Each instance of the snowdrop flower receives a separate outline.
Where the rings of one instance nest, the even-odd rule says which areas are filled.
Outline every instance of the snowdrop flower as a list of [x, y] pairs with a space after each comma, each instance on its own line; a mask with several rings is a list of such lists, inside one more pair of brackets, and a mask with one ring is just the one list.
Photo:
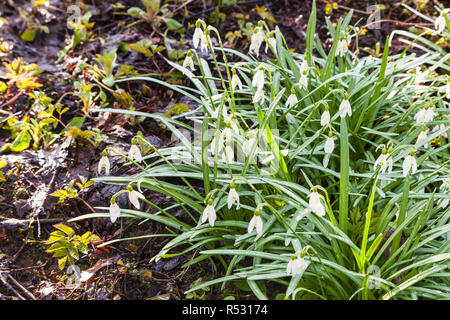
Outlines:
[[102, 158], [100, 160], [98, 164], [98, 173], [101, 174], [101, 171], [104, 166], [105, 168], [105, 174], [108, 175], [109, 175], [110, 169], [110, 164], [109, 159], [108, 159], [106, 150], [104, 150], [102, 154]]
[[128, 190], [129, 200], [137, 209], [140, 209], [140, 206], [139, 199], [145, 199], [145, 196], [139, 192], [134, 190], [133, 190], [131, 186], [128, 186]]
[[[417, 139], [416, 144], [416, 145], [420, 143], [421, 141], [426, 140], [427, 136], [427, 131], [429, 130], [425, 127], [423, 127], [423, 128]], [[427, 142], [425, 145], [424, 143], [424, 147], [427, 148], [428, 146]]]
[[381, 173], [385, 173], [385, 172], [387, 168], [387, 162], [386, 160], [387, 156], [385, 148], [384, 150], [383, 148], [382, 152], [377, 159], [374, 164], [373, 170], [376, 171], [377, 167], [379, 166], [381, 167], [380, 170]]
[[339, 107], [339, 110], [341, 118], [343, 118], [347, 115], [350, 116], [352, 115], [352, 111], [351, 106], [348, 99], [346, 97], [341, 103]]
[[259, 26], [254, 29], [254, 32], [251, 37], [251, 42], [249, 50], [249, 54], [253, 52], [258, 57], [259, 57], [259, 53], [260, 47], [262, 43], [264, 40], [264, 33], [262, 27]]
[[109, 210], [111, 222], [114, 223], [120, 215], [120, 208], [117, 204], [115, 200], [116, 199], [111, 199], [110, 204]]
[[304, 74], [307, 73], [309, 68], [307, 60], [304, 58], [300, 66], [300, 74]]
[[411, 171], [412, 175], [413, 174], [417, 171], [417, 165], [416, 161], [414, 157], [415, 152], [413, 151], [411, 151], [409, 155], [404, 159], [403, 166], [403, 177], [407, 177], [405, 176]]
[[201, 40], [200, 43], [201, 49], [200, 47], [201, 52], [206, 52], [208, 50], [208, 46], [211, 42], [211, 40], [209, 34], [209, 30], [206, 30], [206, 32], [202, 34]]
[[313, 212], [317, 215], [319, 216], [323, 216], [325, 215], [325, 211], [324, 207], [321, 202], [321, 200], [316, 188], [314, 186], [312, 189], [312, 192], [308, 195], [309, 199], [309, 205], [312, 211]]
[[231, 85], [233, 92], [235, 89], [237, 85], [239, 88], [239, 90], [242, 90], [243, 86], [241, 81], [237, 75], [235, 68], [234, 70], [233, 68], [232, 73]]
[[232, 132], [229, 121], [226, 125], [226, 127], [223, 131], [222, 133], [223, 141], [228, 142], [230, 142], [232, 139]]
[[236, 202], [236, 209], [238, 210], [240, 206], [240, 204], [239, 195], [235, 189], [235, 185], [233, 181], [230, 184], [230, 189], [227, 200], [228, 208], [229, 209], [231, 209], [232, 205]]
[[200, 21], [197, 21], [195, 30], [193, 36], [193, 40], [194, 48], [198, 48], [199, 43], [201, 39], [203, 36], [203, 31], [201, 29], [201, 25]]
[[337, 47], [335, 56], [342, 56], [347, 52], [348, 48], [348, 43], [346, 39], [341, 39], [343, 40], [339, 40], [337, 44]]
[[[224, 122], [228, 122], [230, 121], [230, 117], [228, 115], [226, 105], [223, 105], [222, 108], [222, 119]], [[219, 115], [219, 113], [220, 107], [217, 107], [216, 110], [213, 111], [211, 115], [211, 117], [217, 119]]]
[[308, 82], [308, 71], [309, 69], [306, 58], [305, 60], [304, 58], [300, 67], [300, 73], [299, 86], [307, 90]]
[[258, 236], [262, 236], [263, 226], [263, 222], [261, 217], [260, 216], [260, 212], [258, 208], [256, 210], [255, 208], [254, 214], [252, 218], [249, 223], [248, 228], [248, 233], [250, 233], [252, 232], [254, 228], [256, 228], [256, 232]]
[[270, 45], [273, 49], [275, 54], [277, 54], [276, 39], [274, 37], [274, 31], [270, 32], [269, 37], [267, 40], [265, 49], [265, 53], [267, 53], [268, 46]]
[[294, 88], [292, 88], [291, 91], [291, 93], [286, 102], [285, 106], [288, 108], [295, 105], [298, 101], [297, 96], [296, 96]]
[[262, 89], [261, 90], [257, 90], [254, 96], [253, 97], [252, 103], [258, 103], [260, 100], [261, 105], [264, 101], [264, 93]]
[[287, 265], [286, 272], [289, 275], [297, 275], [301, 273], [307, 266], [306, 261], [302, 258], [295, 255], [292, 255], [291, 259], [288, 263]]
[[249, 133], [250, 134], [247, 134], [246, 138], [242, 145], [242, 150], [244, 153], [246, 157], [248, 157], [255, 142], [256, 142], [256, 137], [255, 139], [254, 135]]
[[443, 12], [442, 11], [440, 15], [435, 21], [435, 27], [438, 33], [442, 33], [444, 30], [446, 26], [446, 20]]
[[223, 160], [230, 164], [233, 163], [234, 159], [234, 153], [233, 148], [232, 148], [230, 143], [228, 142], [225, 147], [223, 156]]
[[324, 150], [327, 154], [331, 154], [333, 150], [335, 145], [334, 142], [333, 136], [331, 132], [330, 130], [329, 135], [325, 143]]
[[253, 79], [252, 80], [252, 85], [257, 88], [257, 91], [262, 90], [262, 89], [264, 86], [264, 73], [263, 69], [262, 64], [257, 68], [257, 72], [254, 75]]
[[202, 223], [206, 222], [207, 219], [210, 225], [210, 226], [214, 226], [214, 224], [216, 220], [216, 212], [213, 206], [213, 201], [210, 199], [208, 202], [208, 204], [204, 210], [202, 216], [201, 221]]
[[132, 139], [132, 144], [128, 153], [128, 157], [132, 160], [134, 160], [139, 163], [142, 161], [142, 156], [139, 148], [136, 144], [135, 138]]
[[327, 106], [325, 110], [322, 114], [321, 117], [321, 122], [320, 122], [322, 127], [324, 127], [330, 123], [330, 114]]
[[289, 151], [289, 149], [284, 149], [280, 151], [281, 155], [284, 157], [286, 157], [288, 155]]
[[[194, 62], [192, 58], [192, 56], [191, 51], [188, 51], [188, 52], [185, 59], [183, 63], [183, 67], [185, 68], [189, 68], [188, 67], [193, 71], [195, 71]], [[184, 75], [184, 72], [183, 73]]]
[[215, 136], [211, 142], [210, 146], [211, 148], [211, 152], [214, 156], [215, 154], [216, 146], [217, 146], [219, 151], [223, 148], [220, 146], [222, 146], [224, 142], [223, 139], [223, 135], [222, 133], [217, 136]]

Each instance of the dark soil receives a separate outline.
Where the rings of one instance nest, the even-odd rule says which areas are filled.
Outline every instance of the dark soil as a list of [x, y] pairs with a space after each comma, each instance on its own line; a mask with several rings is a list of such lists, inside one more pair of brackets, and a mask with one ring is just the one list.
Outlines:
[[[0, 299], [185, 299], [184, 293], [197, 278], [209, 279], [215, 276], [211, 263], [206, 260], [190, 268], [181, 268], [182, 264], [193, 258], [198, 252], [148, 264], [150, 260], [168, 240], [155, 238], [118, 242], [104, 248], [93, 248], [90, 254], [81, 257], [77, 264], [83, 270], [95, 270], [94, 276], [77, 290], [67, 289], [67, 274], [59, 270], [56, 259], [44, 251], [48, 246], [43, 243], [55, 229], [54, 224], [92, 211], [89, 207], [109, 206], [109, 199], [121, 187], [96, 183], [77, 199], [72, 199], [63, 205], [56, 205], [56, 198], [48, 195], [81, 176], [92, 178], [97, 175], [97, 165], [103, 149], [108, 146], [127, 152], [131, 137], [139, 131], [156, 146], [164, 146], [170, 142], [170, 135], [152, 121], [133, 123], [123, 116], [103, 113], [86, 116], [82, 130], [99, 129], [107, 138], [96, 147], [87, 141], [62, 134], [47, 150], [41, 143], [35, 151], [31, 148], [20, 153], [9, 153], [0, 155], [8, 164], [3, 170], [8, 181], [0, 183]], [[27, 26], [19, 11], [31, 12], [31, 1], [16, 1], [0, 0], [0, 17], [9, 21], [0, 31], [0, 39], [14, 46], [12, 50], [0, 56], [0, 80], [5, 80], [6, 69], [3, 63], [12, 62], [14, 58], [23, 57], [25, 64], [36, 63], [43, 72], [38, 78], [43, 85], [40, 89], [55, 101], [65, 93], [74, 91], [73, 82], [81, 75], [73, 76], [70, 58], [81, 57], [91, 63], [97, 54], [107, 52], [120, 43], [132, 43], [142, 39], [151, 39], [154, 44], [164, 46], [165, 27], [161, 26], [154, 30], [145, 22], [126, 28], [137, 19], [117, 14], [132, 6], [140, 6], [140, 1], [121, 1], [125, 9], [113, 8], [117, 1], [84, 0], [90, 9], [97, 9], [91, 20], [94, 24], [92, 41], [85, 42], [69, 52], [64, 63], [56, 64], [58, 53], [68, 42], [73, 33], [67, 26], [69, 1], [51, 0], [50, 6], [35, 14], [37, 21], [49, 28], [49, 34], [38, 31], [34, 42], [23, 41], [20, 36]], [[305, 48], [305, 33], [312, 2], [287, 0], [271, 1], [257, 0], [237, 1], [237, 4], [218, 6], [214, 0], [193, 0], [184, 7], [182, 1], [170, 1], [168, 8], [185, 28], [185, 40], [174, 44], [184, 51], [192, 47], [193, 24], [200, 18], [217, 27], [222, 35], [239, 30], [239, 22], [256, 24], [260, 18], [257, 8], [264, 6], [283, 33], [289, 46], [301, 53]], [[163, 226], [149, 221], [139, 225], [137, 220], [121, 220], [113, 224], [107, 219], [100, 218], [69, 224], [79, 234], [89, 231], [99, 236], [103, 241], [165, 232]], [[165, 113], [172, 104], [185, 101], [175, 93], [159, 86], [136, 82], [120, 86], [132, 96], [132, 107], [139, 111]], [[165, 62], [166, 50], [149, 58], [135, 52], [118, 52], [118, 63], [131, 66], [140, 74], [158, 74], [162, 80], [183, 81], [175, 77], [172, 68]], [[12, 89], [0, 97], [0, 117], [12, 115], [20, 119], [31, 112], [30, 100], [25, 93], [11, 102], [17, 92]], [[380, 19], [412, 24], [425, 22], [402, 7], [401, 2], [416, 7], [415, 1], [377, 1], [385, 6]], [[375, 1], [349, 0], [337, 1], [340, 7], [328, 16], [333, 24], [351, 8], [355, 9], [352, 22], [364, 26], [369, 16], [365, 11]], [[378, 42], [382, 49], [386, 37], [396, 28], [409, 26], [385, 21], [379, 29], [371, 29], [360, 37], [360, 47], [367, 47], [367, 52], [374, 52]], [[85, 117], [80, 99], [73, 95], [66, 95], [60, 102], [69, 109], [60, 120], [66, 124], [75, 117]], [[331, 46], [325, 20], [325, 8], [327, 1], [317, 1], [317, 33], [327, 49]], [[112, 175], [134, 174], [133, 170], [121, 165], [125, 162], [119, 157], [112, 157]], [[224, 44], [247, 53], [249, 44], [242, 31], [242, 38], [227, 40]], [[228, 294], [237, 296], [235, 288], [231, 287], [228, 292], [208, 291], [203, 298], [221, 299]], [[425, 5], [421, 12], [434, 16], [433, 5], [439, 5], [439, 1], [422, 1]], [[9, 131], [0, 128], [0, 147], [12, 141]], [[147, 198], [157, 204], [169, 201], [158, 194], [146, 194]], [[111, 107], [121, 108], [121, 102], [108, 95], [108, 101]], [[404, 49], [404, 44], [394, 41], [391, 50], [396, 53]], [[170, 31], [167, 36], [176, 40], [182, 39], [180, 34]], [[218, 9], [224, 17], [224, 21], [214, 21]], [[238, 298], [243, 299], [252, 297], [241, 291]], [[65, 128], [60, 124], [54, 131], [60, 133]], [[117, 199], [126, 205], [127, 197]]]

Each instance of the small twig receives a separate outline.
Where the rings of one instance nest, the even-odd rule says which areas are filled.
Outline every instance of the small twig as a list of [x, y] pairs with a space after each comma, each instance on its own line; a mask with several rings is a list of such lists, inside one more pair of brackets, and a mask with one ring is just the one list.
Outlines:
[[18, 99], [18, 98], [25, 92], [21, 91], [20, 92], [10, 99], [4, 103], [5, 104], [0, 105], [0, 109], [12, 103]]
[[19, 294], [7, 281], [4, 277], [1, 271], [0, 273], [0, 280], [9, 290], [13, 292], [16, 296], [17, 297], [22, 300], [27, 300]]
[[9, 279], [18, 287], [29, 297], [33, 300], [37, 300], [36, 299], [32, 293], [30, 292], [16, 280], [9, 274], [8, 275]]
[[386, 22], [391, 23], [395, 23], [396, 25], [415, 26], [432, 26], [435, 24], [431, 23], [408, 23], [395, 20], [385, 19], [381, 19], [383, 20], [377, 20], [366, 25], [362, 26], [360, 31], [366, 28], [371, 25], [378, 23]]

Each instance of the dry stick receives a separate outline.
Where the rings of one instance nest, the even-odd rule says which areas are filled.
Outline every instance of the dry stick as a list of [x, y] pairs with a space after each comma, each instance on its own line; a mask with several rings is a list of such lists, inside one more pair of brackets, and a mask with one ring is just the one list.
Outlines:
[[383, 20], [378, 20], [370, 23], [366, 25], [362, 26], [360, 32], [364, 29], [371, 25], [378, 23], [384, 22], [395, 23], [396, 25], [415, 26], [434, 26], [434, 24], [432, 23], [408, 23], [395, 20], [385, 19], [381, 19]]
[[29, 297], [33, 300], [37, 300], [36, 299], [32, 293], [30, 292], [24, 287], [8, 273], [8, 276], [11, 281], [18, 287]]
[[23, 300], [27, 300], [19, 294], [7, 281], [3, 276], [2, 272], [0, 272], [0, 281], [11, 291], [20, 299]]
[[21, 91], [19, 93], [15, 95], [15, 96], [4, 103], [5, 104], [0, 105], [0, 109], [12, 103], [18, 99], [18, 98], [25, 92]]

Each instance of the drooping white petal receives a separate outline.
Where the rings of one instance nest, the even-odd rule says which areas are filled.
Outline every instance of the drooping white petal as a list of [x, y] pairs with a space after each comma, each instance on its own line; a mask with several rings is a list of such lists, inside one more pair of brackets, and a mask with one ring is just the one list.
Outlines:
[[297, 96], [296, 97], [295, 93], [291, 93], [291, 94], [288, 98], [285, 105], [286, 107], [287, 108], [288, 108], [295, 105], [298, 101]]
[[187, 55], [183, 63], [183, 67], [185, 68], [189, 68], [188, 67], [193, 71], [195, 71], [194, 63], [192, 57], [192, 56]]
[[257, 88], [257, 91], [261, 91], [264, 86], [264, 72], [262, 68], [258, 68], [256, 73], [255, 73], [253, 78], [252, 81], [252, 85]]
[[309, 199], [309, 205], [311, 209], [312, 212], [319, 216], [324, 216], [325, 214], [325, 210], [321, 202], [320, 196], [319, 196], [318, 192], [314, 191], [308, 195]]
[[249, 156], [253, 145], [256, 141], [256, 139], [252, 137], [252, 138], [247, 139], [243, 142], [242, 149], [244, 153], [247, 157]]
[[202, 223], [206, 222], [207, 219], [210, 225], [210, 226], [214, 226], [214, 225], [216, 218], [216, 212], [213, 206], [213, 205], [208, 204], [205, 208], [202, 215], [201, 221]]
[[120, 208], [117, 203], [111, 203], [110, 207], [109, 208], [110, 218], [112, 220], [110, 221], [114, 223], [120, 215]]
[[341, 103], [339, 107], [340, 114], [341, 118], [343, 118], [347, 115], [350, 116], [352, 115], [352, 111], [351, 106], [348, 99], [344, 99]]
[[100, 175], [102, 167], [105, 167], [105, 174], [108, 175], [109, 175], [110, 169], [110, 164], [109, 160], [107, 156], [102, 156], [102, 157], [99, 162], [98, 167], [98, 172]]
[[240, 206], [240, 204], [239, 195], [235, 189], [236, 188], [230, 188], [230, 189], [227, 200], [228, 208], [229, 209], [231, 209], [232, 205], [236, 202], [236, 209], [238, 210]]
[[[421, 141], [426, 140], [427, 136], [427, 131], [422, 130], [419, 135], [416, 142], [416, 145], [420, 143]], [[427, 148], [428, 144], [426, 144], [428, 143], [424, 144], [424, 147]]]
[[333, 137], [328, 137], [325, 143], [324, 150], [326, 153], [331, 154], [334, 149], [334, 141]]
[[264, 93], [262, 89], [261, 90], [257, 90], [253, 98], [252, 103], [256, 103], [260, 102], [262, 104], [264, 101]]
[[229, 164], [233, 163], [234, 161], [234, 151], [230, 144], [226, 144], [226, 146], [224, 150], [223, 159], [225, 161]]
[[411, 169], [411, 174], [414, 174], [417, 170], [417, 165], [414, 156], [408, 155], [404, 160], [402, 168], [403, 168], [403, 177], [407, 177], [406, 176], [410, 171]]
[[374, 171], [376, 171], [377, 167], [380, 166], [381, 166], [380, 171], [381, 173], [385, 173], [387, 167], [386, 154], [383, 154], [382, 152], [375, 162], [374, 167]]
[[268, 38], [268, 43], [266, 43], [265, 52], [266, 53], [267, 53], [268, 47], [269, 43], [270, 45], [273, 49], [276, 55], [277, 51], [276, 42], [276, 39], [273, 37]]
[[140, 209], [140, 206], [139, 199], [145, 199], [145, 198], [140, 192], [133, 190], [129, 192], [129, 201], [138, 209]]
[[321, 116], [321, 126], [323, 127], [329, 124], [330, 122], [330, 114], [328, 110], [325, 110]]
[[196, 27], [194, 32], [193, 39], [194, 48], [197, 48], [202, 37], [203, 33], [203, 32], [200, 27]]
[[242, 90], [243, 86], [241, 81], [237, 75], [236, 73], [233, 73], [231, 81], [232, 90], [234, 91], [237, 85], [239, 88], [239, 90]]
[[139, 163], [140, 162], [142, 161], [142, 156], [139, 148], [136, 144], [132, 144], [129, 151], [128, 156], [131, 159]]

